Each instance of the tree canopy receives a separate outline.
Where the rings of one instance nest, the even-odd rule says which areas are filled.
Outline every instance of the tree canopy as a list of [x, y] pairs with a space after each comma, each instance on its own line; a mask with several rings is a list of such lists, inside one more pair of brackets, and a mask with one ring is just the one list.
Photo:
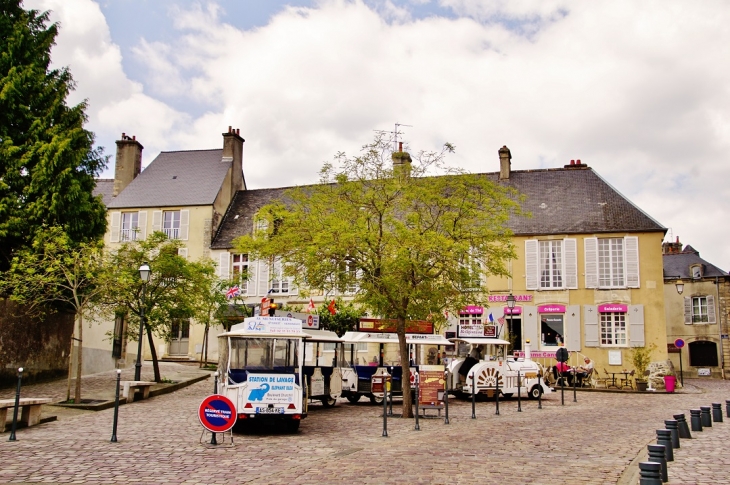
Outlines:
[[48, 14], [22, 8], [20, 0], [0, 0], [0, 118], [0, 270], [7, 270], [14, 251], [31, 245], [37, 231], [42, 230], [43, 224], [62, 227], [72, 241], [82, 242], [102, 237], [106, 229], [106, 210], [100, 198], [92, 195], [96, 178], [106, 166], [106, 159], [99, 148], [93, 148], [94, 134], [84, 129], [86, 102], [69, 107], [65, 100], [75, 84], [67, 68], [50, 69], [51, 52], [58, 30], [57, 24], [48, 25]]
[[[322, 168], [320, 184], [294, 188], [285, 193], [284, 199], [263, 207], [256, 216], [267, 221], [266, 228], [236, 240], [237, 250], [259, 258], [279, 257], [283, 261], [286, 274], [294, 277], [300, 287], [342, 291], [356, 287], [355, 301], [372, 314], [396, 320], [403, 368], [408, 368], [408, 354], [405, 342], [406, 320], [429, 319], [438, 325], [445, 322], [444, 311], [456, 313], [467, 304], [487, 303], [487, 275], [508, 275], [506, 262], [516, 256], [507, 222], [511, 214], [520, 212], [520, 197], [515, 191], [485, 175], [472, 174], [444, 165], [444, 157], [453, 147], [447, 144], [440, 152], [419, 152], [413, 161], [407, 152], [392, 152], [392, 141], [380, 132], [373, 142], [364, 146], [360, 155], [353, 157], [340, 153]], [[405, 383], [403, 416], [412, 416], [410, 394]]]

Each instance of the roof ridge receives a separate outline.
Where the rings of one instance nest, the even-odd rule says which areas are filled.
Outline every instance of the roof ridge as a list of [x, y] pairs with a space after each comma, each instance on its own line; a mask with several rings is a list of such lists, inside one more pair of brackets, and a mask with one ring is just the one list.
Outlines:
[[198, 149], [182, 150], [162, 151], [159, 153], [173, 153], [190, 152], [194, 152], [215, 151], [221, 151], [224, 149], [220, 148], [214, 148], [209, 149]]

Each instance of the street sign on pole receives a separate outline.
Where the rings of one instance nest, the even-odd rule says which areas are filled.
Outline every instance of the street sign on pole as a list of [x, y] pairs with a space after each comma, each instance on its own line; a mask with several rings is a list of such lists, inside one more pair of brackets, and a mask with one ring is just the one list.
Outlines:
[[683, 379], [682, 358], [682, 353], [681, 349], [684, 347], [685, 343], [683, 339], [679, 338], [674, 341], [674, 343], [675, 347], [679, 349], [679, 353], [680, 375], [680, 382], [683, 388]]
[[232, 429], [236, 422], [237, 416], [233, 402], [225, 396], [219, 395], [212, 395], [204, 399], [199, 408], [198, 416], [203, 427], [214, 433], [222, 433]]

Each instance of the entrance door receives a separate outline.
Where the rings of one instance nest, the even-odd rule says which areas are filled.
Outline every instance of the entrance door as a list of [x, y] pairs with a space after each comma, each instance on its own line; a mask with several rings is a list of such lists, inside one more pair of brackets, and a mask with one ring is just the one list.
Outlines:
[[[512, 350], [523, 350], [523, 343], [522, 320], [521, 318], [515, 318], [513, 315], [511, 325], [512, 333], [513, 337], [509, 338], [513, 345]], [[509, 320], [509, 316], [505, 316], [506, 323], [504, 324], [508, 325]]]
[[172, 324], [171, 335], [171, 340], [169, 346], [169, 355], [188, 355], [189, 339], [189, 320], [174, 320]]

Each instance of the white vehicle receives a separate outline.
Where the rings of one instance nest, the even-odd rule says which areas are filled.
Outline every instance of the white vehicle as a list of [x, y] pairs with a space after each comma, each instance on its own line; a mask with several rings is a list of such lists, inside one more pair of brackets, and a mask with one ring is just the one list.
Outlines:
[[309, 337], [305, 342], [303, 358], [303, 372], [306, 377], [309, 400], [320, 400], [325, 407], [335, 406], [336, 400], [342, 395], [342, 380], [343, 370], [347, 365], [344, 360], [344, 345], [342, 340], [336, 333], [331, 331], [302, 328]]
[[517, 393], [519, 380], [519, 391], [522, 395], [536, 400], [541, 394], [549, 394], [551, 390], [544, 380], [541, 366], [530, 358], [530, 345], [528, 340], [525, 346], [525, 358], [505, 357], [509, 341], [493, 338], [474, 338], [449, 339], [457, 344], [457, 348], [467, 346], [461, 344], [468, 344], [469, 355], [461, 355], [451, 361], [448, 367], [449, 373], [446, 386], [450, 390], [463, 395], [471, 395], [473, 382], [476, 394], [485, 394], [489, 397], [494, 397], [498, 384], [500, 396], [510, 397]]
[[239, 425], [250, 419], [264, 422], [283, 421], [291, 432], [298, 430], [301, 420], [307, 416], [306, 381], [302, 379], [303, 369], [304, 340], [311, 337], [302, 330], [302, 321], [294, 318], [256, 316], [232, 327], [230, 331], [219, 335], [219, 393], [227, 397], [234, 403]]
[[[373, 392], [373, 376], [381, 376], [387, 372], [391, 377], [391, 391], [394, 395], [402, 395], [402, 373], [401, 361], [397, 358], [398, 336], [394, 333], [346, 332], [342, 338], [345, 343], [346, 348], [345, 352], [347, 360], [351, 363], [350, 369], [343, 369], [343, 384], [342, 395], [354, 404], [363, 396], [368, 397], [373, 404], [382, 403], [384, 392]], [[409, 376], [418, 370], [420, 364], [419, 359], [420, 353], [418, 347], [422, 345], [438, 346], [452, 345], [443, 336], [430, 334], [406, 334], [406, 342], [411, 350], [413, 357], [409, 372]], [[376, 353], [370, 351], [373, 357], [357, 358], [356, 351], [357, 345], [366, 344], [378, 349]], [[385, 356], [391, 356], [390, 361]], [[350, 355], [346, 355], [349, 349]]]

